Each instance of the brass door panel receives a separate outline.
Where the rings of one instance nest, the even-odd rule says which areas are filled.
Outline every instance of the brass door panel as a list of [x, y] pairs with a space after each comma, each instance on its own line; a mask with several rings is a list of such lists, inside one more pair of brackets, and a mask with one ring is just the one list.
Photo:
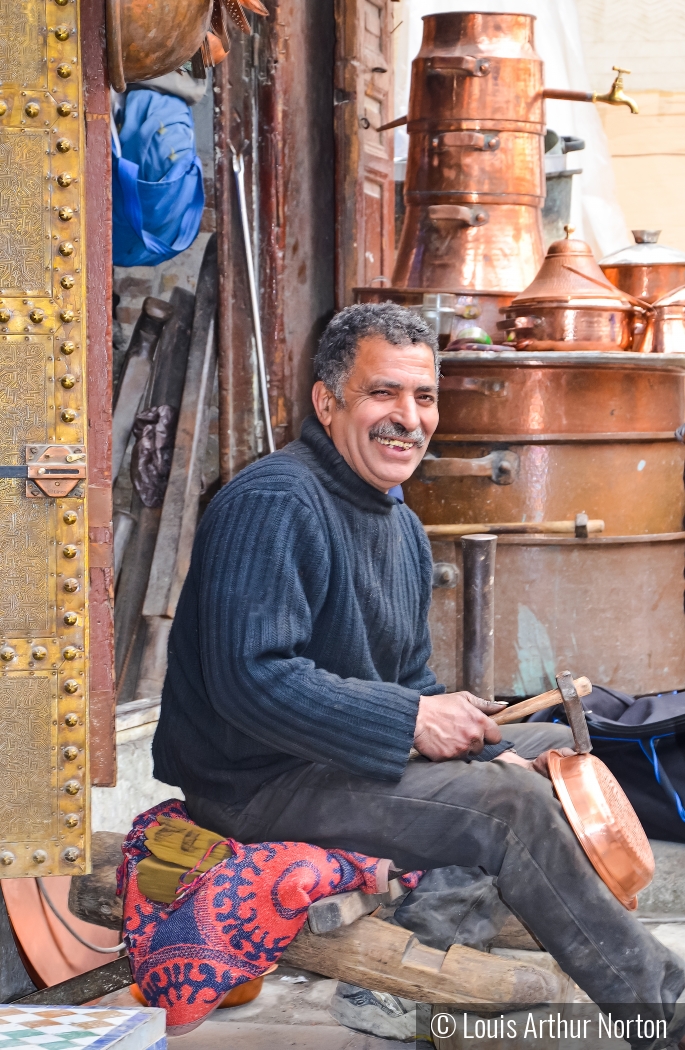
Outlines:
[[87, 657], [88, 648], [87, 581], [86, 439], [83, 223], [84, 136], [77, 0], [0, 0], [0, 877], [84, 873], [88, 863]]

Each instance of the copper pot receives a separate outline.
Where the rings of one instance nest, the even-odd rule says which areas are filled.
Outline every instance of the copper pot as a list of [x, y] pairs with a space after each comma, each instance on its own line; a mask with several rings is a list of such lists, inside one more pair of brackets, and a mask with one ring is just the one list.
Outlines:
[[685, 284], [685, 253], [657, 244], [660, 231], [633, 230], [635, 244], [604, 258], [599, 264], [606, 277], [618, 288], [630, 295], [648, 303], [653, 303], [675, 289]]
[[570, 238], [571, 227], [567, 227], [569, 237], [551, 244], [541, 268], [531, 285], [513, 299], [511, 305], [503, 310], [507, 318], [497, 326], [506, 333], [505, 338], [519, 349], [541, 350], [622, 351], [631, 348], [635, 331], [642, 333], [644, 326], [644, 310], [634, 304], [608, 281], [596, 263], [587, 243]]
[[110, 82], [116, 91], [124, 91], [127, 83], [148, 80], [170, 72], [182, 65], [199, 49], [210, 27], [213, 0], [106, 0], [107, 53]]
[[412, 66], [411, 96], [407, 124], [410, 139], [405, 186], [406, 213], [392, 283], [394, 287], [481, 290], [512, 295], [531, 281], [544, 256], [541, 208], [544, 200], [542, 64], [533, 47], [533, 15], [455, 12], [426, 16], [421, 49]]
[[650, 844], [637, 816], [619, 783], [603, 762], [588, 753], [564, 757], [557, 751], [551, 751], [549, 757], [549, 775], [566, 816], [589, 860], [609, 889], [629, 911], [637, 908], [637, 894], [648, 886], [654, 876], [655, 864]]
[[676, 289], [654, 303], [650, 312], [643, 341], [640, 346], [641, 352], [662, 353], [685, 353], [685, 286]]
[[543, 90], [543, 65], [534, 48], [534, 16], [522, 14], [471, 12], [450, 12], [423, 17], [424, 30], [421, 48], [412, 65], [412, 86], [408, 116], [408, 131], [413, 132], [436, 126], [439, 121], [442, 127], [529, 131], [538, 134], [543, 133], [544, 115]]

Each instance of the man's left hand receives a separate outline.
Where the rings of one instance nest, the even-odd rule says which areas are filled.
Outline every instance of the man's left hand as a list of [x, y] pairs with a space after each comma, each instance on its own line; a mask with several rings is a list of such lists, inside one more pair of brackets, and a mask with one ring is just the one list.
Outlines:
[[[495, 760], [517, 765], [540, 774], [549, 779], [549, 772], [548, 763], [550, 751], [544, 752], [533, 761], [524, 759], [512, 751], [507, 751], [498, 756]], [[569, 757], [576, 753], [572, 749], [568, 748], [557, 749], [562, 757]]]

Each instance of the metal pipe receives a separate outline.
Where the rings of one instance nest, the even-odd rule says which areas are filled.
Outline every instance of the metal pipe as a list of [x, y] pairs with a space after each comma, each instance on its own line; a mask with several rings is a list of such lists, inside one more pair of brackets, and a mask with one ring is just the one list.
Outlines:
[[262, 337], [258, 297], [255, 276], [249, 220], [246, 200], [244, 174], [244, 161], [242, 152], [238, 153], [229, 141], [232, 154], [233, 169], [235, 174], [239, 200], [243, 238], [245, 249], [254, 332], [257, 356], [260, 387], [269, 453], [275, 452], [275, 448], [269, 408], [268, 386]]
[[476, 534], [462, 537], [463, 569], [463, 687], [483, 699], [494, 700], [494, 582], [497, 539], [496, 535]]

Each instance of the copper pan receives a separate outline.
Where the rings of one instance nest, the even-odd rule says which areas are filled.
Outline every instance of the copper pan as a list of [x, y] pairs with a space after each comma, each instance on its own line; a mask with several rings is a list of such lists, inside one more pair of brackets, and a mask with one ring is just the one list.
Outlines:
[[589, 860], [608, 888], [629, 911], [637, 908], [637, 894], [651, 882], [656, 867], [648, 839], [625, 793], [603, 762], [588, 753], [564, 757], [558, 750], [549, 753], [549, 775], [566, 816]]
[[685, 253], [657, 243], [660, 231], [633, 230], [634, 244], [601, 260], [599, 265], [607, 278], [618, 288], [638, 299], [653, 303], [685, 283]]
[[151, 79], [173, 71], [189, 59], [200, 47], [210, 27], [213, 0], [106, 0], [106, 18], [109, 79], [116, 91], [124, 92], [126, 84]]

